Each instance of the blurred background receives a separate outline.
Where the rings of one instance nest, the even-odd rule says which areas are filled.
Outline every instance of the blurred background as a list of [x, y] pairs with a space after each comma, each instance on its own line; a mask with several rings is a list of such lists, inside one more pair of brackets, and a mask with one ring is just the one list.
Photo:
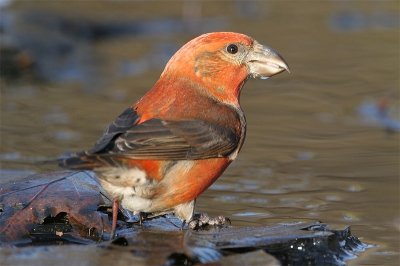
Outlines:
[[21, 1], [1, 0], [0, 5], [1, 142], [0, 153], [0, 184], [33, 174], [58, 171], [57, 167], [34, 164], [40, 160], [58, 157], [67, 152], [90, 149], [111, 121], [148, 91], [157, 80], [169, 58], [186, 42], [203, 33], [217, 31], [232, 31], [246, 34], [278, 51], [290, 65], [291, 73], [284, 73], [267, 80], [249, 80], [242, 93], [241, 103], [248, 122], [248, 132], [245, 144], [236, 160], [216, 183], [200, 196], [197, 202], [197, 210], [214, 215], [227, 215], [235, 226], [258, 226], [283, 222], [306, 221], [322, 221], [326, 223], [350, 225], [353, 233], [365, 243], [379, 244], [348, 264], [399, 265], [400, 216], [399, 211], [399, 143], [400, 121], [399, 86], [399, 1], [393, 1], [167, 1]]

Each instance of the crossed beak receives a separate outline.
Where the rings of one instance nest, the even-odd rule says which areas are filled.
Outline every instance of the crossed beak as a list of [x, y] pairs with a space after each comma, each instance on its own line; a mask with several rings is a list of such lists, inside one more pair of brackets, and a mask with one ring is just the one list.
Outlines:
[[267, 78], [278, 74], [286, 70], [290, 73], [289, 66], [281, 55], [277, 52], [268, 46], [262, 45], [256, 42], [253, 47], [253, 50], [248, 53], [245, 59], [245, 62], [247, 66], [249, 71], [249, 75], [253, 77]]

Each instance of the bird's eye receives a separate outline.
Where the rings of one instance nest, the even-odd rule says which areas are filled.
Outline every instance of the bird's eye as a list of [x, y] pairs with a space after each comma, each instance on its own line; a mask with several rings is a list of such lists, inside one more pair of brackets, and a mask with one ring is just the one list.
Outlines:
[[238, 52], [238, 48], [237, 45], [233, 44], [229, 44], [226, 49], [228, 53], [235, 54]]

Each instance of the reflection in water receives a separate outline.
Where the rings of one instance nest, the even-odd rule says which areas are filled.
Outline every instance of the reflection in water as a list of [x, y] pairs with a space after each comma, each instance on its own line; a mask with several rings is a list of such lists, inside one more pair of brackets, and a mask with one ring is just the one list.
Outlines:
[[35, 171], [31, 170], [21, 170], [23, 169], [17, 170], [12, 170], [0, 169], [0, 177], [2, 177], [2, 183], [12, 182], [13, 180], [17, 180], [27, 176], [35, 174]]
[[70, 131], [55, 131], [53, 134], [53, 138], [59, 140], [73, 140], [78, 141], [82, 139], [81, 135], [79, 133]]
[[63, 111], [59, 109], [61, 108], [54, 108], [49, 114], [45, 115], [43, 119], [46, 124], [66, 124], [70, 123], [70, 117], [67, 113], [61, 112]]
[[361, 119], [362, 125], [375, 126], [380, 127], [389, 131], [400, 131], [400, 106], [388, 105], [388, 97], [384, 97], [377, 101], [365, 101], [357, 108], [357, 112]]
[[163, 43], [158, 43], [152, 47], [150, 52], [146, 54], [141, 58], [133, 60], [122, 60], [119, 69], [118, 73], [118, 77], [121, 78], [129, 76], [140, 76], [153, 69], [163, 70], [163, 69], [168, 61], [175, 53], [181, 46], [174, 43], [161, 42]]
[[232, 216], [241, 217], [256, 216], [262, 217], [265, 216], [269, 216], [269, 214], [264, 213], [248, 212], [243, 212], [241, 213], [233, 213]]
[[249, 0], [245, 1], [239, 0], [235, 0], [234, 6], [237, 16], [239, 16], [246, 19], [252, 20], [261, 19], [265, 17], [268, 13], [268, 4], [264, 3], [260, 3], [260, 1], [254, 0]]
[[397, 12], [379, 11], [369, 14], [364, 13], [357, 11], [347, 11], [343, 12], [339, 12], [330, 16], [329, 23], [330, 27], [335, 31], [344, 32], [355, 32], [367, 30], [399, 30], [399, 15]]
[[398, 12], [394, 12], [390, 10], [386, 10], [383, 6], [385, 1], [370, 1], [368, 3], [373, 11], [371, 12], [365, 12], [361, 11], [357, 2], [345, 1], [336, 1], [335, 4], [340, 11], [333, 14], [329, 17], [329, 25], [331, 29], [341, 32], [356, 32], [368, 30], [399, 30], [399, 24], [400, 20]]
[[[17, 64], [16, 68], [31, 74], [36, 78], [56, 82], [80, 82], [88, 92], [97, 93], [99, 89], [122, 77], [141, 75], [152, 69], [162, 69], [168, 60], [179, 48], [183, 44], [171, 43], [165, 40], [190, 32], [197, 35], [204, 32], [224, 30], [227, 23], [224, 17], [212, 17], [202, 18], [194, 28], [187, 29], [182, 20], [173, 18], [138, 19], [128, 21], [115, 19], [111, 20], [94, 20], [76, 16], [68, 16], [33, 9], [28, 11], [14, 11], [2, 10], [2, 18], [0, 22], [0, 27], [2, 31], [2, 37], [8, 41], [2, 43], [2, 57], [11, 53], [7, 51], [17, 51], [7, 63], [2, 59], [3, 70], [23, 55], [26, 55], [31, 63], [28, 70], [25, 66]], [[96, 49], [95, 45], [107, 39], [118, 39], [122, 41], [128, 37], [145, 38], [158, 38], [159, 42], [146, 54], [136, 60], [128, 60], [121, 56], [118, 63], [117, 72], [111, 73], [111, 69], [99, 67], [112, 63], [103, 61], [107, 58]]]

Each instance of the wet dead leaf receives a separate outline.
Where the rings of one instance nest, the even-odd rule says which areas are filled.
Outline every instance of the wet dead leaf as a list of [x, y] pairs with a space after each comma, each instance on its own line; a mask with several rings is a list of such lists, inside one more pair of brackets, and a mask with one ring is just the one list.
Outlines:
[[[37, 175], [33, 175], [13, 183], [5, 184], [0, 187], [0, 204], [2, 207], [0, 214], [0, 241], [7, 242], [18, 241], [22, 238], [29, 238], [32, 234], [40, 232], [40, 230], [52, 230], [39, 227], [35, 230], [38, 225], [43, 225], [46, 218], [56, 217], [59, 213], [65, 213], [67, 221], [73, 229], [70, 233], [77, 238], [89, 239], [87, 231], [96, 229], [99, 235], [103, 230], [109, 231], [109, 223], [107, 215], [97, 211], [99, 205], [105, 205], [104, 199], [99, 192], [105, 193], [96, 180], [96, 176], [90, 171], [64, 171], [49, 174]], [[57, 230], [56, 227], [53, 231], [54, 236], [62, 237], [69, 230]]]

